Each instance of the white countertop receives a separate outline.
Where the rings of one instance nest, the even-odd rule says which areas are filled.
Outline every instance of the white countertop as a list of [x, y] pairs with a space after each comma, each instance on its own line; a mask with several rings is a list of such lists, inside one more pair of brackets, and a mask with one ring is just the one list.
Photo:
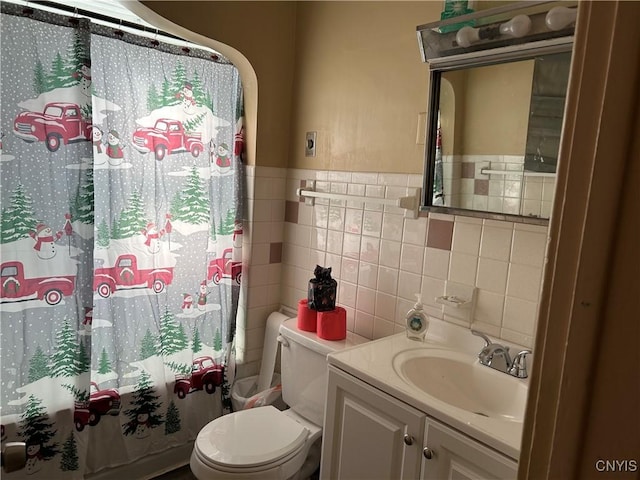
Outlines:
[[[411, 349], [422, 348], [450, 349], [476, 355], [485, 344], [480, 338], [472, 335], [469, 330], [439, 321], [431, 319], [429, 332], [424, 342], [409, 339], [402, 333], [372, 341], [328, 356], [328, 363], [348, 373], [398, 399], [516, 460], [519, 458], [523, 424], [519, 422], [486, 417], [452, 406], [426, 394], [416, 387], [404, 381], [393, 368], [394, 357], [401, 352]], [[526, 383], [528, 380], [513, 380]]]

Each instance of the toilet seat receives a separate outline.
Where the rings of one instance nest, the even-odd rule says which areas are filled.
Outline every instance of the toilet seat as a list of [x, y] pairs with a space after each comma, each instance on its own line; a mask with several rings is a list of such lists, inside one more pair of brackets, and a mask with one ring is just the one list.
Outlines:
[[254, 471], [273, 467], [286, 461], [297, 454], [305, 445], [309, 433], [308, 429], [284, 413], [269, 405], [233, 413], [220, 417], [206, 425], [197, 436], [194, 452], [203, 463], [212, 468], [227, 471], [231, 470]]

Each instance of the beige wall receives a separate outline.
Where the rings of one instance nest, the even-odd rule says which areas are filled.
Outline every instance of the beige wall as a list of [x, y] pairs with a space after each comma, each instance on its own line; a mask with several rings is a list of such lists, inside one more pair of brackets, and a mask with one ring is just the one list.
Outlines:
[[524, 155], [527, 135], [534, 64], [533, 59], [520, 62], [444, 72], [442, 79], [440, 97], [441, 127], [444, 154], [475, 155]]
[[468, 70], [462, 122], [456, 122], [456, 127], [461, 127], [465, 134], [461, 137], [462, 144], [455, 149], [463, 154], [488, 155], [494, 154], [503, 155], [524, 155], [528, 128], [534, 61], [528, 61], [495, 65]]
[[[416, 144], [418, 114], [426, 110], [428, 86], [428, 67], [421, 62], [415, 30], [416, 26], [439, 18], [441, 4], [437, 2], [299, 2], [297, 15], [295, 85], [291, 130], [291, 167], [336, 170], [418, 173], [423, 171], [424, 146]], [[316, 158], [304, 157], [305, 131], [318, 131], [318, 149]]]

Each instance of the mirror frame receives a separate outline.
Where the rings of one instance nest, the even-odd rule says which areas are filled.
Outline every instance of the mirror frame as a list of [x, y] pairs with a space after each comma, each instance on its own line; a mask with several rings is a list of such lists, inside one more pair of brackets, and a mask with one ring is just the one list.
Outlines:
[[[540, 225], [549, 225], [549, 218], [544, 218], [443, 206], [433, 206], [433, 187], [434, 183], [437, 130], [437, 120], [438, 116], [442, 74], [448, 71], [459, 70], [464, 68], [479, 67], [531, 59], [543, 55], [572, 52], [573, 48], [573, 29], [570, 35], [545, 41], [504, 48], [488, 49], [481, 52], [472, 52], [426, 60], [429, 65], [429, 82], [428, 107], [426, 119], [425, 152], [425, 174], [423, 184], [423, 197], [420, 210], [424, 212], [431, 212], [482, 218]], [[434, 23], [418, 27], [419, 33], [427, 27], [433, 27]]]

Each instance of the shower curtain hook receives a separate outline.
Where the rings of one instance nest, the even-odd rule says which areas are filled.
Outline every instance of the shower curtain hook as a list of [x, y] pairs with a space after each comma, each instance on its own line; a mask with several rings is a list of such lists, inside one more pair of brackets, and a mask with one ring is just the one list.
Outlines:
[[79, 8], [75, 7], [74, 8], [73, 16], [68, 19], [69, 23], [70, 23], [73, 25], [77, 25], [80, 23], [79, 18], [78, 9]]
[[120, 18], [119, 21], [119, 28], [115, 30], [114, 29], [114, 34], [120, 37], [121, 37], [125, 34], [124, 33], [122, 30], [122, 18]]
[[29, 6], [29, 2], [27, 1], [24, 6], [23, 10], [22, 11], [23, 14], [29, 16], [33, 14], [34, 12], [34, 10], [30, 7]]
[[157, 39], [159, 31], [156, 27], [155, 31], [155, 35], [153, 39], [150, 42], [153, 47], [155, 47], [159, 46], [160, 42]]

